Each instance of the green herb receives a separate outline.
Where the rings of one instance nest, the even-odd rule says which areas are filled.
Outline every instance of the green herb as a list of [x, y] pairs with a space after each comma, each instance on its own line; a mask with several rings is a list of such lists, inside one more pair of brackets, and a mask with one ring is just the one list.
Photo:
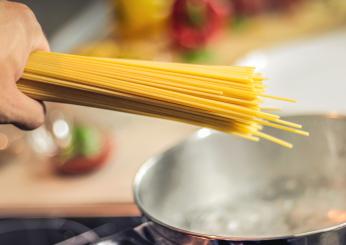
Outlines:
[[182, 55], [184, 61], [191, 63], [204, 63], [209, 61], [213, 59], [213, 56], [211, 52], [205, 49], [201, 49], [199, 50], [195, 50], [184, 52]]

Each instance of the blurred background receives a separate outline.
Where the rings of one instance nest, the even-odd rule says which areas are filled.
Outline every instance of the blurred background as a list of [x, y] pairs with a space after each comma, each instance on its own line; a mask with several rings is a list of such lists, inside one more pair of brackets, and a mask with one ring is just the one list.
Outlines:
[[[158, 60], [177, 62], [217, 64], [234, 64], [247, 54], [255, 50], [269, 48], [289, 42], [318, 36], [341, 29], [346, 25], [346, 1], [341, 0], [88, 0], [37, 0], [33, 1], [21, 1], [32, 8], [46, 33], [53, 51], [95, 56]], [[49, 111], [46, 125], [32, 132], [23, 132], [11, 126], [0, 126], [0, 216], [43, 214], [64, 215], [129, 215], [138, 213], [132, 198], [132, 181], [137, 169], [145, 160], [184, 139], [196, 131], [196, 127], [168, 121], [90, 108], [58, 104], [48, 104]]]

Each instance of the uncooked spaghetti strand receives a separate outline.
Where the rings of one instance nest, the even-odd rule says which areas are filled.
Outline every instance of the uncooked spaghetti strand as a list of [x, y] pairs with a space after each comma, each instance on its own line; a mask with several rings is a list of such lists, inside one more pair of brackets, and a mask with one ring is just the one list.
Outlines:
[[262, 132], [260, 132], [258, 131], [253, 134], [256, 136], [260, 136], [258, 137], [263, 138], [272, 142], [283, 146], [289, 148], [293, 148], [293, 145], [290, 143], [286, 141], [279, 139], [275, 137]]

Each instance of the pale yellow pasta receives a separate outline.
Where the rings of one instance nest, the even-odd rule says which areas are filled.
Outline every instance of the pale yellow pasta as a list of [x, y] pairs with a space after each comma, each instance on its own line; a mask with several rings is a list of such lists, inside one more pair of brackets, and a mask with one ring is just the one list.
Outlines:
[[263, 126], [271, 127], [302, 135], [309, 135], [304, 131], [300, 130], [301, 126], [297, 124], [281, 120], [279, 116], [266, 112], [265, 108], [261, 109], [262, 98], [274, 99], [293, 102], [293, 100], [265, 94], [264, 78], [251, 67], [198, 65], [136, 60], [100, 58], [39, 51], [31, 55], [22, 77], [18, 84], [19, 89], [35, 99], [88, 106], [178, 121], [215, 129], [236, 135], [257, 142], [261, 137], [287, 147], [293, 146], [289, 143], [261, 132]]

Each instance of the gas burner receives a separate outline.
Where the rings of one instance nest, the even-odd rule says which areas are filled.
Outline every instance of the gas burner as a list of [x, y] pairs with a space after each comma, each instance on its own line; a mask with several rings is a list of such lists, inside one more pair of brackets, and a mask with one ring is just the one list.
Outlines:
[[138, 226], [144, 221], [139, 217], [116, 217], [112, 218], [42, 218], [0, 219], [0, 244], [23, 245], [66, 245], [109, 244], [115, 245], [150, 244], [154, 244], [144, 240], [140, 236], [133, 228]]

